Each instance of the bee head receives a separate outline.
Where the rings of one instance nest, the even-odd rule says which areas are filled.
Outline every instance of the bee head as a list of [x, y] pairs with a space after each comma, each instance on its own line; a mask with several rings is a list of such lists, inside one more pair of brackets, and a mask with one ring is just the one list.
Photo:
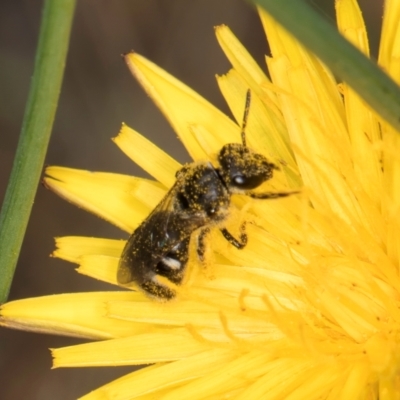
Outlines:
[[268, 161], [266, 157], [249, 149], [246, 144], [246, 134], [245, 132], [249, 114], [251, 98], [251, 92], [248, 88], [246, 95], [246, 100], [241, 130], [242, 144], [234, 143], [226, 144], [219, 153], [218, 158], [220, 166], [218, 173], [228, 189], [232, 193], [238, 193], [247, 191], [256, 188], [266, 181], [272, 178], [274, 169], [279, 169], [276, 165]]
[[251, 150], [243, 144], [231, 143], [224, 146], [221, 150], [218, 156], [218, 160], [220, 165], [219, 174], [228, 188], [233, 192], [247, 191], [256, 188], [272, 177], [274, 169], [279, 169], [276, 165], [268, 161], [266, 157]]

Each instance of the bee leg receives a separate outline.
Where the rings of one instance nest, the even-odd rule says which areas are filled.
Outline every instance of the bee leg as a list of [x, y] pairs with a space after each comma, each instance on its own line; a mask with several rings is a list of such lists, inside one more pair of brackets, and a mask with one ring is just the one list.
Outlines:
[[287, 192], [266, 192], [262, 193], [252, 192], [247, 192], [245, 193], [246, 195], [255, 199], [273, 199], [290, 196], [290, 195], [299, 193], [299, 191], [289, 191]]
[[148, 280], [141, 283], [140, 286], [147, 294], [153, 297], [162, 301], [163, 300], [170, 300], [176, 297], [176, 291], [158, 282], [156, 278], [155, 278]]
[[207, 249], [206, 242], [206, 238], [210, 231], [210, 229], [209, 228], [205, 228], [201, 230], [198, 237], [197, 252], [199, 258], [201, 262], [204, 262], [205, 260], [205, 254]]
[[197, 238], [197, 244], [196, 242], [197, 247], [196, 249], [198, 257], [202, 267], [202, 271], [205, 276], [209, 279], [214, 279], [215, 277], [213, 271], [213, 265], [212, 261], [213, 259], [213, 254], [211, 248], [206, 241], [208, 237], [210, 232], [210, 228], [201, 229]]
[[[183, 270], [176, 270], [167, 268], [163, 265], [160, 263], [157, 267], [156, 271], [157, 275], [163, 276], [173, 283], [178, 285], [181, 284], [184, 276], [183, 272], [185, 271]], [[165, 264], [165, 259], [163, 260], [164, 264]]]
[[187, 265], [189, 254], [189, 248], [190, 236], [180, 242], [171, 249], [160, 261], [157, 265], [155, 271], [157, 274], [165, 277], [172, 282], [176, 284], [181, 284], [184, 277], [184, 273]]
[[246, 246], [248, 238], [246, 232], [245, 233], [246, 222], [245, 222], [241, 225], [240, 229], [240, 233], [239, 240], [237, 239], [225, 228], [220, 229], [221, 232], [227, 241], [231, 243], [234, 246], [239, 249], [243, 249]]

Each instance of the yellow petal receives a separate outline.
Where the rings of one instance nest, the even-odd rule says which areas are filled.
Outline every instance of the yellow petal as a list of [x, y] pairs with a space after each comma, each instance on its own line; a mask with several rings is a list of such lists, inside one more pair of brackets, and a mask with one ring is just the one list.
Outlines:
[[90, 255], [81, 257], [77, 271], [81, 274], [97, 279], [110, 284], [117, 285], [117, 270], [119, 262], [119, 257], [111, 257], [100, 254], [98, 255]]
[[82, 257], [90, 255], [101, 255], [113, 257], [119, 257], [125, 244], [125, 241], [108, 239], [84, 237], [72, 236], [66, 237], [56, 238], [56, 249], [53, 253], [52, 256], [66, 260], [71, 262], [78, 263]]
[[[389, 0], [385, 2], [383, 22], [378, 62], [387, 73], [399, 84], [400, 82], [400, 27], [398, 22], [400, 17], [400, 3], [396, 0]], [[383, 168], [385, 172], [383, 185], [390, 200], [395, 204], [400, 204], [400, 186], [398, 183], [400, 179], [400, 160], [398, 156], [398, 150], [400, 146], [400, 140], [399, 133], [393, 129], [385, 121], [380, 121], [382, 130], [382, 137], [384, 141], [383, 148]], [[392, 239], [398, 236], [391, 227], [389, 235], [390, 247], [389, 245], [390, 253], [394, 256], [399, 254], [399, 250], [393, 250], [400, 245], [398, 241]], [[386, 218], [391, 221], [398, 221], [398, 207], [395, 209], [389, 209]]]
[[153, 396], [161, 396], [160, 391], [182, 385], [201, 376], [208, 375], [213, 373], [225, 365], [225, 363], [232, 361], [237, 355], [235, 352], [222, 349], [213, 349], [178, 361], [164, 365], [158, 364], [124, 376], [92, 392], [81, 398], [81, 400], [109, 399], [118, 400], [123, 400], [128, 398], [132, 398], [132, 387], [135, 387], [135, 398], [147, 394], [153, 394]]
[[262, 367], [264, 373], [248, 385], [237, 398], [238, 400], [267, 398], [274, 399], [289, 399], [293, 400], [298, 399], [325, 399], [329, 392], [337, 385], [341, 383], [338, 379], [340, 372], [339, 368], [333, 363], [327, 366], [323, 366], [310, 360], [305, 357], [282, 357], [272, 360]]
[[[261, 69], [245, 48], [239, 41], [229, 28], [225, 25], [220, 25], [215, 28], [216, 37], [222, 49], [234, 68], [245, 82], [245, 86], [258, 96], [263, 95], [262, 86], [263, 84], [270, 81], [266, 75]], [[268, 95], [271, 101], [276, 105], [277, 103], [276, 95], [270, 91]]]
[[[363, 226], [373, 233], [372, 218], [368, 218], [369, 208], [373, 210], [373, 205], [368, 205], [369, 199], [359, 186], [354, 171], [352, 159], [352, 148], [347, 128], [343, 105], [336, 85], [331, 75], [321, 63], [286, 33], [263, 12], [262, 19], [265, 27], [272, 36], [279, 38], [273, 47], [273, 58], [267, 61], [274, 83], [286, 91], [280, 94], [282, 109], [297, 156], [298, 165], [305, 184], [310, 190], [310, 199], [316, 210], [329, 210], [351, 226]], [[361, 207], [359, 199], [368, 206]]]
[[[196, 160], [209, 158], [207, 153], [201, 147], [194, 136], [190, 128], [193, 125], [202, 125], [209, 134], [218, 137], [221, 143], [240, 142], [240, 128], [233, 123], [229, 118], [199, 95], [195, 92], [157, 66], [138, 54], [131, 53], [126, 56], [126, 61], [131, 71], [163, 113], [179, 136], [192, 158]], [[245, 98], [243, 95], [243, 106]]]
[[[196, 340], [184, 329], [171, 329], [167, 330], [155, 329], [144, 334], [133, 335], [125, 338], [83, 344], [51, 350], [55, 361], [53, 363], [54, 367], [102, 366], [133, 365], [147, 364], [166, 361], [177, 360], [188, 357], [209, 349], [209, 345]], [[162, 346], [154, 345], [162, 343]]]
[[[206, 336], [215, 338], [228, 339], [224, 331], [224, 322], [221, 318], [220, 312], [216, 306], [212, 304], [203, 304], [199, 302], [181, 300], [167, 305], [162, 304], [150, 303], [133, 308], [132, 303], [124, 302], [110, 302], [108, 310], [110, 316], [120, 319], [125, 319], [138, 322], [143, 322], [168, 326], [180, 326], [184, 327], [188, 324], [194, 325], [199, 332], [207, 332]], [[246, 338], [250, 331], [252, 336], [259, 333], [270, 334], [270, 337], [279, 337], [276, 329], [267, 319], [263, 320], [256, 317], [249, 309], [248, 312], [243, 312], [238, 306], [238, 301], [233, 298], [232, 305], [223, 307], [224, 313], [222, 318], [226, 318], [229, 322], [229, 331], [239, 338], [242, 334]], [[268, 337], [268, 335], [263, 335], [263, 338]]]
[[126, 242], [121, 240], [115, 240], [95, 238], [77, 237], [65, 237], [56, 239], [56, 249], [52, 255], [59, 258], [78, 264], [79, 264], [78, 272], [102, 281], [116, 285], [117, 269], [121, 253]]
[[113, 139], [120, 149], [133, 161], [160, 182], [167, 188], [171, 187], [175, 181], [175, 175], [178, 169], [180, 169], [181, 165], [147, 139], [134, 130], [123, 124], [117, 137]]
[[[382, 193], [384, 189], [383, 184], [381, 161], [382, 156], [376, 144], [381, 141], [381, 132], [378, 120], [375, 114], [347, 84], [343, 84], [342, 88], [346, 110], [348, 124], [348, 128], [351, 141], [352, 155], [356, 177], [369, 197], [372, 198], [377, 207], [381, 207]], [[339, 27], [344, 36], [368, 56], [369, 52], [367, 34], [360, 10], [355, 0], [341, 0], [336, 2], [337, 18]]]
[[117, 174], [95, 172], [59, 167], [47, 167], [44, 182], [49, 188], [65, 199], [99, 216], [130, 233], [149, 213], [158, 203], [166, 193], [162, 185], [156, 182], [134, 177]]
[[1, 306], [0, 315], [0, 325], [30, 331], [94, 339], [108, 339], [132, 335], [135, 332], [141, 332], [141, 326], [131, 322], [120, 320], [112, 320], [106, 316], [106, 300], [126, 300], [138, 298], [138, 295], [132, 292], [94, 292], [88, 293], [64, 294], [40, 297], [9, 302]]
[[384, 13], [379, 51], [379, 57], [378, 59], [379, 63], [390, 76], [398, 83], [400, 82], [400, 48], [399, 44], [400, 38], [400, 27], [398, 22], [400, 19], [400, 5], [398, 0], [386, 0], [384, 6]]
[[369, 56], [369, 47], [367, 34], [365, 24], [358, 3], [354, 0], [337, 0], [335, 3], [337, 24], [340, 32], [354, 45], [366, 55]]

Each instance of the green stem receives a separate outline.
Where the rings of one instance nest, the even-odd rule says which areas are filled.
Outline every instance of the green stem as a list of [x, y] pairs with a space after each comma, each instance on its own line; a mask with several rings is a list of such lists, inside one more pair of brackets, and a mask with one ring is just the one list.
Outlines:
[[392, 125], [395, 129], [400, 131], [400, 89], [392, 79], [387, 75], [374, 63], [340, 35], [337, 30], [302, 0], [251, 0], [262, 7], [280, 24], [310, 50], [314, 53], [341, 79], [346, 82], [383, 118]]
[[54, 119], [61, 86], [76, 0], [45, 0], [33, 75], [17, 150], [0, 217], [0, 303], [6, 302], [8, 296], [20, 250], [40, 177]]

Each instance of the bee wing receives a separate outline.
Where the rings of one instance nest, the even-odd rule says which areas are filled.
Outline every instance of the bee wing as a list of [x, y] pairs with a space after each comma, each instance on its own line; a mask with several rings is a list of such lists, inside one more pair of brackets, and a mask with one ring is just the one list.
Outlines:
[[144, 273], [146, 266], [151, 269], [153, 265], [158, 263], [162, 254], [163, 243], [166, 242], [170, 216], [173, 211], [174, 196], [175, 197], [180, 184], [177, 180], [172, 187], [158, 204], [142, 223], [137, 227], [129, 238], [125, 246], [120, 259], [118, 269], [117, 279], [119, 283], [128, 283], [137, 279], [140, 274]]
[[[180, 212], [176, 206], [177, 195], [182, 184], [182, 180], [178, 179], [166, 194], [160, 202], [153, 210], [142, 224], [144, 226], [146, 226], [153, 231], [153, 237], [154, 235], [154, 230], [157, 229], [157, 234], [156, 236], [160, 238], [168, 236], [168, 232], [171, 231], [171, 225], [175, 219], [176, 215]], [[174, 245], [171, 243], [172, 247]]]
[[197, 207], [189, 206], [189, 204], [184, 186], [187, 182], [185, 176], [180, 176], [173, 186], [146, 219], [132, 235], [132, 241], [137, 230], [140, 236], [147, 236], [151, 241], [151, 246], [154, 252], [153, 255], [164, 256], [176, 246], [192, 234], [197, 229], [203, 226], [207, 223], [207, 215], [201, 207]]
[[176, 198], [182, 183], [182, 179], [178, 179], [160, 202], [149, 215], [135, 230], [126, 243], [119, 262], [117, 277], [118, 282], [124, 284], [134, 281], [140, 281], [140, 277], [146, 276], [146, 271], [152, 271], [158, 263], [172, 248], [180, 243], [183, 239], [191, 234], [191, 232], [186, 232], [178, 227], [178, 222], [177, 217], [179, 213], [175, 206]]

